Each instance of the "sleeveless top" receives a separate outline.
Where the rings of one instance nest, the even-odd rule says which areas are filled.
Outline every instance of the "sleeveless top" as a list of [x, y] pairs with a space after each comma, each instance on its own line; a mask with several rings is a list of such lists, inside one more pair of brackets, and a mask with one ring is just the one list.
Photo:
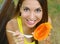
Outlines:
[[[19, 28], [19, 30], [22, 34], [23, 33], [22, 24], [21, 17], [19, 16], [18, 15], [17, 20]], [[24, 37], [24, 44], [35, 44], [35, 42], [29, 43], [31, 42], [28, 42]]]

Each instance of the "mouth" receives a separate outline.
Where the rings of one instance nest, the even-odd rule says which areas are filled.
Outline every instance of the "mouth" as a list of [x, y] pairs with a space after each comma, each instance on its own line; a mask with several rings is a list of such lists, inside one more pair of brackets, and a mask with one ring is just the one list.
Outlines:
[[27, 19], [26, 18], [27, 24], [31, 25], [35, 24], [36, 20], [35, 18], [34, 20], [32, 19], [33, 20]]

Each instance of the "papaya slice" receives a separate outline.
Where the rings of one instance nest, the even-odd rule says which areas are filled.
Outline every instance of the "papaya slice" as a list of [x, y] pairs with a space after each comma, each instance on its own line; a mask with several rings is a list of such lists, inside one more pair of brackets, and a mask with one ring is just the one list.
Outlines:
[[34, 38], [35, 39], [39, 41], [41, 41], [47, 38], [52, 28], [51, 24], [48, 22], [40, 24], [40, 25], [35, 29], [33, 34]]

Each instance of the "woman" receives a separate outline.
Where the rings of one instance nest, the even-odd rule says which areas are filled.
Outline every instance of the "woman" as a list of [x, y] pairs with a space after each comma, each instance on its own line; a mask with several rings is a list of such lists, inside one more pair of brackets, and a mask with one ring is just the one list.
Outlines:
[[[48, 15], [47, 4], [47, 0], [19, 0], [16, 11], [16, 13], [13, 19], [12, 19], [7, 23], [6, 28], [6, 32], [9, 43], [10, 44], [38, 44], [38, 42], [32, 37], [28, 38], [25, 36], [23, 35], [32, 35], [32, 34], [36, 27], [42, 23], [44, 23], [48, 21]], [[46, 42], [46, 44], [47, 44], [47, 43]]]

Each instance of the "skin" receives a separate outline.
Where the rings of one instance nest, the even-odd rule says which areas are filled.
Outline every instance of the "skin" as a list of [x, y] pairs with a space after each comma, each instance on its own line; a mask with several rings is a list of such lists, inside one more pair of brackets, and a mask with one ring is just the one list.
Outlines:
[[[34, 0], [30, 0], [29, 2], [29, 0], [25, 0], [22, 5], [20, 9], [22, 21], [23, 22], [23, 26], [27, 27], [32, 28], [42, 19], [42, 16], [43, 12], [41, 6], [38, 2], [39, 1]], [[35, 5], [35, 6], [34, 7], [34, 5]]]
[[[40, 21], [41, 21], [43, 13], [41, 6], [37, 0], [24, 0], [20, 9], [20, 10], [22, 21], [23, 30], [24, 34], [30, 34], [34, 31], [35, 27], [36, 24]], [[14, 40], [15, 41], [13, 38], [15, 37], [19, 42], [19, 44], [24, 44], [24, 36], [20, 33], [18, 29], [19, 29], [18, 26], [18, 24], [16, 18], [14, 18], [8, 22], [6, 26], [6, 32], [9, 43], [10, 44], [15, 44]], [[7, 32], [7, 30], [12, 30], [10, 31], [16, 32], [14, 34]], [[25, 38], [27, 39], [27, 41], [31, 42], [32, 41], [31, 37], [30, 39]], [[35, 5], [35, 6], [34, 7], [34, 5]], [[14, 35], [14, 36], [13, 37], [13, 35]]]

